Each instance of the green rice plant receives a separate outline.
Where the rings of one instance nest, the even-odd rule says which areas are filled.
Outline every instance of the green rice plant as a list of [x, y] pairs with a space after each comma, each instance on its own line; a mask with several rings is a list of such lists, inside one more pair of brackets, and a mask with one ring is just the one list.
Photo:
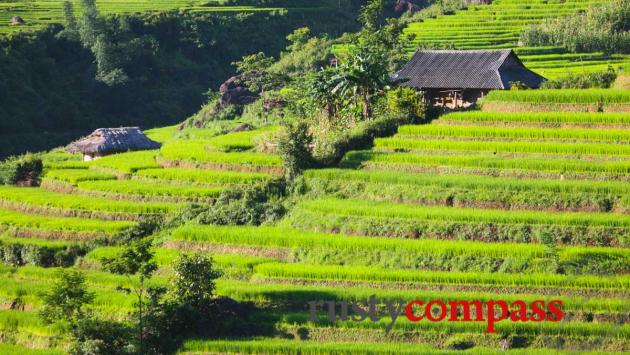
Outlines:
[[135, 223], [126, 221], [102, 221], [93, 219], [71, 218], [51, 217], [29, 214], [7, 210], [0, 209], [0, 227], [19, 228], [31, 228], [49, 231], [65, 231], [88, 232], [96, 232], [110, 235], [118, 233], [135, 225]]
[[[432, 290], [412, 289], [357, 287], [344, 287], [272, 283], [255, 283], [231, 280], [221, 280], [217, 285], [217, 293], [223, 295], [228, 295], [238, 300], [281, 306], [291, 309], [303, 309], [310, 301], [319, 300], [359, 301], [364, 302], [373, 295], [380, 300], [441, 300], [445, 302], [459, 300], [475, 300], [484, 301], [501, 299], [510, 302], [522, 300], [528, 303], [539, 299], [543, 300], [558, 299], [558, 295], [521, 294], [486, 292]], [[590, 312], [623, 313], [628, 311], [630, 307], [622, 298], [595, 298], [563, 296], [563, 309], [567, 311]]]
[[373, 267], [325, 265], [316, 265], [273, 263], [263, 263], [255, 267], [256, 274], [271, 278], [277, 278], [281, 279], [294, 278], [314, 280], [351, 281], [446, 284], [459, 285], [486, 285], [516, 287], [514, 286], [533, 287], [616, 289], [625, 290], [630, 290], [630, 276], [614, 276], [610, 277], [596, 276], [572, 276], [553, 274], [505, 274], [470, 272], [449, 272], [422, 270], [385, 269]]
[[346, 154], [341, 164], [342, 167], [354, 167], [367, 162], [390, 165], [391, 164], [400, 164], [408, 166], [428, 166], [432, 167], [447, 166], [483, 169], [496, 169], [504, 172], [508, 170], [545, 171], [561, 174], [570, 173], [606, 173], [620, 175], [630, 174], [630, 161], [596, 161], [575, 159], [547, 157], [519, 157], [488, 154], [472, 153], [464, 155], [442, 154], [428, 154], [390, 153], [370, 151], [354, 151]]
[[163, 143], [170, 140], [175, 138], [175, 136], [179, 130], [179, 125], [174, 125], [172, 126], [168, 126], [146, 130], [144, 132], [146, 136], [150, 139], [158, 142]]
[[552, 90], [496, 90], [492, 91], [484, 98], [484, 102], [489, 101], [517, 102], [536, 103], [603, 103], [607, 104], [616, 103], [630, 103], [630, 92], [627, 90], [601, 89], [554, 89]]
[[107, 194], [113, 194], [125, 196], [158, 197], [200, 198], [213, 198], [218, 197], [225, 188], [219, 187], [210, 187], [190, 186], [174, 184], [165, 184], [162, 182], [158, 182], [138, 180], [108, 180], [104, 181], [87, 181], [77, 184], [80, 190], [95, 192], [101, 192]]
[[71, 183], [76, 185], [78, 182], [90, 181], [113, 180], [117, 178], [111, 174], [98, 172], [85, 169], [59, 169], [55, 170], [50, 170], [46, 171], [45, 178], [63, 181]]
[[[253, 271], [254, 267], [260, 264], [272, 262], [274, 259], [263, 257], [237, 255], [221, 254], [212, 254], [211, 256], [215, 264], [223, 269], [230, 268], [234, 268], [245, 269], [249, 271]], [[170, 267], [174, 262], [183, 252], [176, 249], [156, 248], [154, 259], [160, 267]], [[119, 254], [123, 247], [100, 247], [92, 250], [86, 255], [84, 259], [91, 262], [98, 262], [104, 258], [112, 258]]]
[[416, 138], [452, 137], [478, 139], [504, 139], [509, 140], [513, 139], [558, 140], [578, 140], [611, 141], [608, 143], [617, 143], [622, 144], [630, 141], [630, 130], [612, 129], [559, 128], [508, 128], [479, 126], [429, 125], [407, 125], [399, 127], [397, 137], [410, 139]]
[[35, 208], [40, 208], [44, 210], [56, 211], [63, 214], [63, 211], [67, 211], [69, 215], [73, 211], [102, 212], [140, 214], [148, 214], [173, 213], [181, 207], [181, 204], [149, 202], [145, 203], [140, 203], [129, 201], [116, 200], [85, 196], [66, 194], [48, 191], [38, 188], [26, 188], [5, 186], [0, 188], [0, 204], [2, 203], [13, 208], [27, 210]]
[[626, 113], [589, 113], [573, 112], [569, 113], [557, 112], [534, 112], [512, 113], [502, 113], [479, 111], [471, 111], [467, 112], [456, 112], [444, 115], [436, 122], [459, 122], [482, 123], [507, 123], [540, 124], [562, 125], [564, 124], [597, 125], [630, 125], [630, 115]]
[[0, 344], [0, 353], [7, 354], [33, 355], [62, 355], [66, 353], [63, 350], [50, 348], [46, 349], [36, 349], [28, 348], [23, 346], [1, 343]]
[[275, 127], [266, 127], [262, 129], [247, 131], [236, 132], [218, 136], [209, 139], [208, 142], [209, 146], [219, 150], [227, 152], [236, 151], [243, 151], [255, 148], [257, 141], [272, 134], [279, 127]]
[[159, 168], [159, 166], [155, 159], [158, 151], [140, 151], [115, 154], [103, 157], [95, 160], [90, 163], [91, 168], [103, 169], [108, 170], [112, 170], [124, 173], [130, 174], [142, 169]]
[[[293, 340], [273, 338], [255, 338], [245, 340], [241, 339], [229, 340], [209, 340], [195, 339], [185, 341], [179, 352], [184, 355], [214, 353], [263, 354], [310, 355], [335, 355], [339, 354], [350, 355], [377, 355], [432, 354], [449, 354], [462, 353], [461, 350], [436, 349], [424, 344], [382, 343], [375, 343], [371, 338], [369, 342], [349, 342], [302, 340]], [[524, 349], [511, 349], [509, 354], [521, 354], [544, 355], [561, 354], [562, 352], [549, 349], [537, 349], [528, 348]], [[483, 347], [476, 347], [463, 352], [467, 354], [501, 354], [501, 350]]]
[[360, 200], [346, 200], [326, 198], [301, 202], [300, 207], [308, 210], [330, 214], [385, 218], [448, 221], [458, 221], [474, 223], [486, 222], [507, 224], [529, 224], [594, 226], [626, 228], [630, 227], [630, 217], [619, 214], [585, 213], [577, 212], [556, 213], [533, 211], [505, 211], [489, 209], [480, 209], [441, 207], [429, 207], [382, 202], [376, 202], [366, 203]]
[[[385, 268], [423, 269], [512, 273], [519, 272], [550, 272], [543, 246], [535, 244], [520, 244], [505, 242], [499, 243], [477, 242], [465, 240], [425, 240], [373, 238], [299, 231], [287, 228], [260, 227], [256, 228], [242, 227], [196, 226], [183, 226], [173, 231], [172, 235], [173, 241], [189, 243], [186, 248], [192, 248], [191, 243], [199, 243], [201, 248], [205, 243], [214, 244], [243, 245], [284, 250], [289, 250], [294, 256], [294, 261], [308, 264], [378, 266]], [[617, 248], [603, 248], [561, 247], [558, 252], [563, 265], [571, 266], [571, 273], [577, 274], [592, 273], [610, 274], [627, 272], [628, 254]], [[588, 260], [600, 260], [598, 265], [591, 264]]]
[[37, 312], [33, 311], [5, 310], [0, 310], [0, 331], [7, 332], [15, 332], [27, 334], [34, 336], [51, 336], [62, 332], [60, 328], [53, 326], [44, 324]]
[[187, 183], [216, 184], [220, 185], [229, 184], [248, 184], [265, 181], [271, 178], [270, 174], [258, 173], [249, 173], [215, 170], [192, 169], [182, 168], [166, 168], [164, 169], [146, 169], [137, 172], [136, 176], [140, 177], [153, 179]]
[[413, 150], [444, 151], [510, 153], [532, 153], [549, 154], [602, 155], [625, 156], [630, 155], [630, 144], [626, 145], [620, 144], [586, 143], [533, 142], [519, 141], [508, 142], [492, 141], [485, 142], [479, 141], [426, 140], [394, 138], [377, 138], [374, 143], [376, 148], [391, 150]]
[[536, 245], [527, 245], [512, 243], [487, 243], [463, 241], [407, 240], [362, 237], [301, 231], [289, 228], [279, 227], [212, 226], [186, 225], [172, 231], [172, 240], [240, 245], [249, 245], [288, 248], [306, 248], [385, 250], [394, 251], [409, 251], [415, 253], [427, 253], [457, 255], [468, 254], [473, 254], [502, 257], [506, 255], [525, 256], [529, 258], [543, 257], [544, 253], [544, 247]]
[[482, 188], [493, 189], [506, 189], [512, 191], [530, 190], [545, 191], [556, 193], [574, 193], [587, 192], [607, 194], [630, 194], [630, 187], [627, 183], [612, 181], [557, 180], [547, 179], [523, 179], [469, 175], [442, 175], [400, 172], [396, 171], [364, 170], [336, 169], [329, 169], [307, 170], [304, 175], [309, 179], [318, 179], [348, 181], [358, 181], [368, 183], [401, 184], [416, 186], [437, 185], [447, 187], [453, 187], [469, 189], [478, 189]]
[[[531, 336], [553, 334], [557, 336], [582, 337], [609, 337], [624, 338], [630, 336], [630, 326], [611, 323], [603, 324], [580, 322], [561, 322], [557, 323], [545, 322], [538, 323], [530, 322], [515, 322], [505, 321], [495, 323], [497, 331], [501, 334], [527, 335]], [[393, 326], [392, 332], [434, 332], [442, 334], [466, 333], [471, 334], [482, 334], [487, 328], [487, 322], [437, 322], [421, 321], [413, 324], [406, 317], [399, 320]], [[369, 329], [382, 332], [392, 321], [386, 316], [375, 322], [338, 322], [334, 324], [335, 329], [345, 329], [349, 331], [353, 329]], [[308, 314], [304, 313], [300, 316], [287, 318], [287, 324], [304, 324], [308, 322]], [[324, 316], [315, 324], [322, 325], [330, 324]]]
[[161, 155], [166, 159], [178, 161], [190, 161], [202, 163], [211, 163], [233, 165], [275, 166], [280, 166], [282, 162], [279, 156], [254, 152], [238, 152], [230, 153], [210, 151], [206, 148], [209, 144], [207, 140], [193, 139], [192, 140], [167, 142], [163, 146], [161, 150]]
[[373, 343], [329, 342], [279, 339], [271, 338], [258, 338], [260, 339], [236, 340], [209, 340], [195, 339], [185, 341], [179, 354], [233, 353], [238, 354], [276, 354], [299, 355], [325, 355], [342, 354], [346, 355], [363, 354], [373, 355], [417, 354], [447, 354], [454, 353], [454, 351], [438, 350], [428, 345], [392, 343]]

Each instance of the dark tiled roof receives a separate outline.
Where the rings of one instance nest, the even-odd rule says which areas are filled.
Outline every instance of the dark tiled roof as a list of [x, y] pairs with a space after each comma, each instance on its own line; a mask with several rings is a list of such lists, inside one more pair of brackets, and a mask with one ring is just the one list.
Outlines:
[[79, 152], [86, 154], [110, 154], [130, 151], [159, 149], [161, 144], [150, 139], [137, 127], [123, 127], [119, 128], [100, 128], [96, 130], [90, 135], [72, 143], [67, 148], [67, 150], [74, 153]]
[[394, 74], [393, 78], [402, 81], [402, 85], [425, 89], [433, 88], [454, 89], [509, 89], [509, 82], [519, 81], [533, 88], [539, 87], [544, 78], [526, 68], [512, 50], [418, 50], [402, 70]]

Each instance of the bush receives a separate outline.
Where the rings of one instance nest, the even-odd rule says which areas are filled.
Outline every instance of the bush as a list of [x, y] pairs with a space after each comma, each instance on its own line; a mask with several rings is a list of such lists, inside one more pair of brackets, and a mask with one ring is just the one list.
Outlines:
[[77, 257], [84, 256], [87, 252], [87, 248], [79, 245], [61, 246], [47, 246], [31, 244], [25, 244], [0, 241], [0, 260], [4, 263], [11, 266], [19, 266], [30, 265], [44, 267], [68, 267], [73, 265]]
[[18, 184], [28, 186], [34, 186], [38, 184], [43, 168], [42, 160], [34, 154], [27, 154], [17, 157], [11, 157], [0, 164], [0, 184], [11, 185]]
[[389, 110], [389, 114], [400, 119], [406, 123], [421, 123], [425, 118], [425, 106], [423, 98], [423, 94], [411, 88], [404, 87], [400, 87], [389, 91], [387, 94], [387, 106]]
[[530, 26], [521, 34], [521, 41], [527, 46], [562, 46], [575, 53], [580, 52], [596, 52], [601, 51], [607, 54], [618, 53], [630, 53], [630, 3], [626, 0], [617, 0], [592, 6], [586, 11], [555, 19], [549, 19], [540, 24]]
[[613, 67], [610, 65], [606, 71], [594, 72], [578, 74], [571, 73], [565, 77], [558, 79], [544, 82], [541, 86], [541, 89], [577, 89], [600, 88], [609, 88], [616, 79], [617, 77], [617, 73]]
[[72, 329], [72, 334], [75, 340], [70, 350], [70, 354], [75, 355], [95, 355], [118, 354], [122, 355], [135, 353], [133, 344], [131, 345], [129, 339], [133, 339], [132, 328], [118, 322], [109, 320], [100, 320], [92, 318], [86, 318], [78, 321]]
[[309, 132], [309, 128], [306, 122], [301, 121], [293, 123], [287, 124], [278, 139], [278, 150], [283, 162], [288, 180], [292, 180], [304, 170], [314, 165], [314, 161], [312, 155], [312, 149], [313, 137]]
[[281, 204], [280, 199], [285, 193], [285, 187], [283, 182], [272, 182], [264, 186], [252, 186], [231, 190], [224, 191], [211, 208], [199, 215], [197, 219], [200, 224], [235, 225], [258, 225], [279, 220], [286, 212], [285, 207]]
[[319, 152], [315, 157], [318, 164], [325, 166], [333, 166], [337, 165], [348, 151], [355, 150], [369, 149], [372, 145], [375, 138], [393, 135], [396, 131], [401, 122], [398, 118], [386, 117], [358, 123], [353, 129], [343, 131], [337, 135], [329, 135], [327, 140], [320, 143]]

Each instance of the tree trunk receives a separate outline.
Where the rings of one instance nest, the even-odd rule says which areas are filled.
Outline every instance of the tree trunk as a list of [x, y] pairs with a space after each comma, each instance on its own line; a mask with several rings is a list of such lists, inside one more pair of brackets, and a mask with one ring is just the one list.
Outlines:
[[365, 121], [370, 120], [372, 113], [371, 106], [369, 101], [367, 89], [363, 91], [362, 100], [362, 114]]

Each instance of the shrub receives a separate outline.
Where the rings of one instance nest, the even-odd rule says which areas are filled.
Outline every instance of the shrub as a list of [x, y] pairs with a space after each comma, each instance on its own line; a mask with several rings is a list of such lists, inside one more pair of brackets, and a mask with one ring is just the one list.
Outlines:
[[60, 246], [29, 244], [6, 241], [0, 241], [0, 260], [4, 263], [13, 266], [31, 265], [45, 267], [68, 267], [74, 264], [77, 257], [85, 255], [87, 251], [86, 246], [76, 245], [65, 245]]
[[42, 160], [34, 154], [26, 154], [18, 157], [11, 157], [0, 164], [0, 184], [23, 184], [29, 186], [37, 185], [42, 172], [43, 167]]
[[196, 219], [202, 224], [233, 225], [258, 225], [280, 219], [286, 212], [284, 206], [280, 203], [279, 198], [285, 194], [285, 185], [281, 182], [273, 182], [263, 186], [253, 186], [224, 191], [211, 208], [199, 215]]
[[423, 94], [411, 88], [404, 87], [401, 87], [390, 90], [387, 94], [387, 106], [390, 110], [390, 114], [408, 123], [419, 123], [423, 121], [425, 117], [425, 107], [423, 98]]
[[617, 73], [613, 67], [609, 65], [608, 69], [605, 71], [592, 72], [579, 74], [570, 73], [566, 76], [555, 80], [546, 81], [541, 85], [541, 89], [577, 89], [600, 88], [609, 88], [616, 79], [617, 77]]
[[278, 149], [279, 153], [282, 158], [288, 180], [292, 180], [304, 170], [314, 165], [312, 154], [312, 149], [313, 137], [309, 132], [309, 128], [306, 122], [302, 121], [286, 125], [278, 140]]
[[401, 122], [398, 118], [387, 117], [361, 122], [351, 129], [343, 131], [340, 135], [331, 135], [329, 140], [319, 143], [325, 147], [319, 147], [320, 153], [316, 154], [315, 158], [320, 165], [327, 166], [333, 166], [338, 164], [347, 152], [354, 150], [367, 149], [371, 147], [375, 138], [393, 135]]
[[549, 45], [562, 46], [575, 53], [580, 52], [594, 52], [601, 51], [607, 54], [616, 53], [630, 53], [630, 35], [628, 23], [630, 23], [630, 4], [625, 0], [617, 0], [591, 7], [585, 12], [580, 12], [573, 15], [547, 20], [541, 24], [529, 26], [521, 35], [521, 41], [528, 46], [544, 46]]

